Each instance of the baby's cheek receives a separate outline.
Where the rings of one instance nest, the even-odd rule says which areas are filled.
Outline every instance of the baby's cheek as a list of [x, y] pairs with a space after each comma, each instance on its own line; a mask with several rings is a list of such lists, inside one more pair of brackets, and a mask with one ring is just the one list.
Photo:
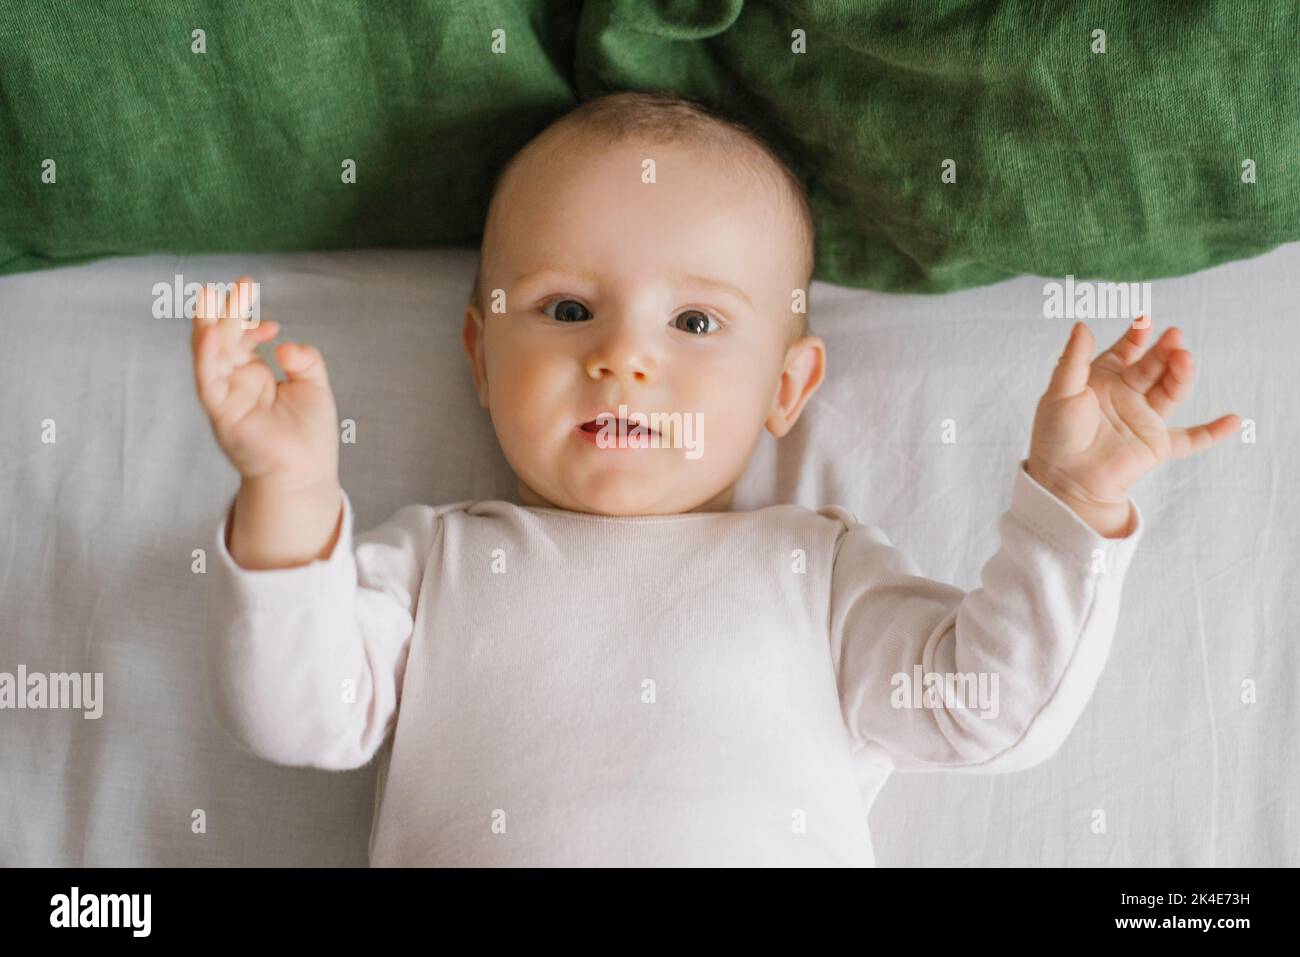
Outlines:
[[741, 436], [751, 430], [755, 421], [765, 418], [765, 405], [767, 396], [755, 388], [752, 382], [734, 379], [723, 387], [711, 390], [709, 394], [699, 398], [706, 411], [705, 416], [708, 425], [718, 435]]
[[690, 434], [683, 434], [683, 444], [688, 440], [693, 447], [690, 454], [692, 469], [700, 467], [712, 474], [732, 470], [745, 453], [752, 428], [753, 412], [743, 394], [724, 389], [720, 394], [696, 396], [694, 401], [685, 404], [683, 424], [689, 428]]
[[553, 376], [548, 374], [545, 368], [532, 364], [505, 365], [500, 371], [493, 398], [514, 443], [537, 446], [546, 435], [555, 432], [557, 425], [567, 413], [562, 402], [557, 402], [558, 389]]
[[494, 368], [489, 368], [489, 377], [494, 396], [501, 404], [509, 407], [513, 413], [517, 415], [527, 411], [525, 397], [536, 390], [539, 371], [534, 365], [511, 356], [498, 361]]

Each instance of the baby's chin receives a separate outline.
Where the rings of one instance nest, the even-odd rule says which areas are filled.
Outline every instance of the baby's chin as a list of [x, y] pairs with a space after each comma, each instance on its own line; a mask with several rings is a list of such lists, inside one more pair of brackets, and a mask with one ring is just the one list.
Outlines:
[[530, 497], [543, 499], [552, 507], [615, 517], [640, 515], [677, 514], [688, 511], [698, 503], [691, 500], [680, 501], [679, 496], [668, 494], [662, 476], [652, 472], [612, 471], [575, 478], [570, 477], [551, 495], [534, 491], [532, 496], [527, 496], [521, 481], [521, 500], [527, 506]]

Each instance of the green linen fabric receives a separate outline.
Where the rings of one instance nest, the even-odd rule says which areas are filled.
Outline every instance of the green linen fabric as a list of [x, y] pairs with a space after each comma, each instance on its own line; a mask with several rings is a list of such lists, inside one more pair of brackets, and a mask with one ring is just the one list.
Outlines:
[[935, 292], [988, 283], [1020, 273], [1133, 280], [1185, 273], [1300, 239], [1300, 4], [1286, 0], [1059, 0], [806, 0], [574, 0], [229, 0], [220, 4], [180, 0], [8, 0], [0, 6], [0, 275], [121, 254], [284, 251], [365, 246], [477, 245], [493, 177], [510, 155], [551, 120], [586, 98], [616, 89], [669, 90], [691, 95], [756, 128], [784, 154], [808, 187], [818, 225], [818, 280], [890, 291]]

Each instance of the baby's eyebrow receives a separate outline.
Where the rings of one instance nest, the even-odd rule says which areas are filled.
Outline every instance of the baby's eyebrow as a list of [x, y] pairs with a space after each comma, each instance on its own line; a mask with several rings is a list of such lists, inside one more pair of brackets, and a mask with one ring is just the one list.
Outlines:
[[[573, 266], [547, 265], [529, 272], [517, 278], [514, 284], [521, 285], [548, 277], [575, 277], [594, 285], [600, 282], [599, 274], [581, 267]], [[751, 300], [744, 290], [729, 282], [695, 274], [678, 274], [670, 279], [679, 284], [690, 284], [709, 287], [728, 295], [746, 304], [750, 309], [754, 308]]]
[[752, 309], [753, 305], [747, 294], [740, 288], [730, 283], [720, 280], [692, 274], [679, 277], [679, 281], [708, 286], [727, 294], [745, 303]]
[[598, 283], [600, 277], [594, 272], [581, 267], [571, 266], [547, 265], [520, 276], [515, 280], [516, 285], [520, 285], [550, 276], [558, 278], [567, 277], [576, 277], [592, 284]]

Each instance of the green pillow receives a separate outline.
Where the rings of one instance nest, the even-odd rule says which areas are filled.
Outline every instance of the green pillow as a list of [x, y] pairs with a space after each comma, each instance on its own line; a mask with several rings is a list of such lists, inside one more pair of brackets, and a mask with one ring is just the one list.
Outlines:
[[[782, 151], [807, 184], [818, 223], [818, 278], [844, 285], [931, 293], [991, 282], [1019, 273], [1135, 280], [1184, 273], [1300, 239], [1300, 4], [1161, 0], [1070, 3], [846, 0], [814, 2], [649, 0], [473, 2], [335, 0], [226, 3], [142, 0], [116, 13], [75, 0], [11, 0], [0, 7], [0, 274], [119, 254], [280, 251], [364, 246], [477, 245], [493, 176], [515, 149], [579, 100], [615, 89], [667, 89], [691, 95], [753, 125]], [[346, 182], [345, 161], [355, 163], [355, 182]]]
[[[556, 113], [576, 103], [567, 77], [577, 22], [570, 4], [279, 0], [214, 3], [191, 0], [139, 0], [131, 4], [92, 4], [79, 0], [5, 0], [0, 5], [0, 274], [117, 254], [304, 250], [376, 245], [476, 244], [495, 168]], [[492, 30], [505, 30], [506, 53], [491, 53]], [[55, 160], [56, 183], [41, 182], [46, 158]], [[344, 183], [346, 160], [355, 162], [355, 183]], [[193, 52], [199, 29], [206, 52]]]

